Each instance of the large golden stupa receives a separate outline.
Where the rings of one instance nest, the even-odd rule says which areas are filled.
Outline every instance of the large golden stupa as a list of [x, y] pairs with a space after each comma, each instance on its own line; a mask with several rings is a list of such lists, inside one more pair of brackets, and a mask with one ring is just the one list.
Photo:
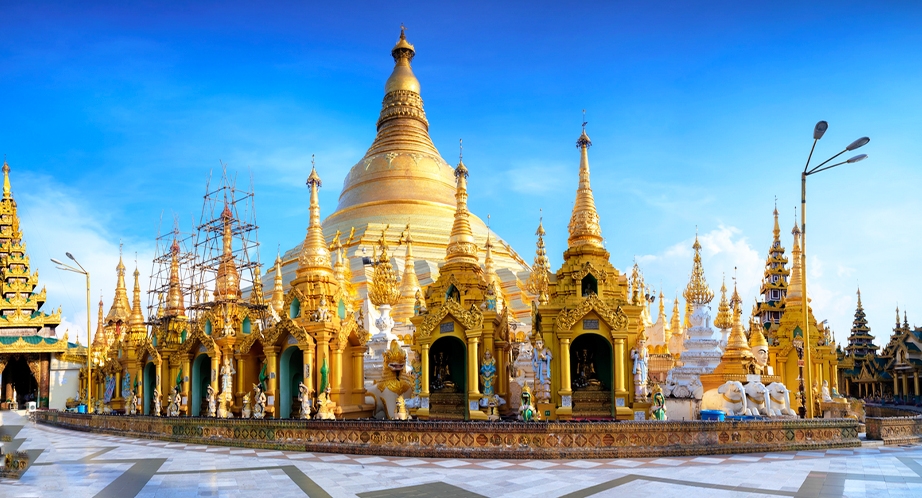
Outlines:
[[[395, 243], [407, 224], [412, 234], [416, 272], [423, 287], [437, 278], [439, 264], [444, 260], [456, 208], [454, 170], [440, 155], [428, 133], [429, 125], [420, 94], [420, 84], [410, 67], [416, 51], [401, 29], [400, 38], [391, 53], [395, 61], [393, 72], [385, 83], [385, 94], [377, 124], [377, 136], [362, 159], [352, 167], [345, 179], [336, 211], [323, 221], [323, 233], [330, 243], [336, 233], [349, 234], [354, 228], [355, 237], [345, 247], [346, 255], [350, 258], [356, 287], [364, 297], [366, 274], [359, 266], [363, 252], [368, 256], [387, 225], [391, 225], [386, 237]], [[497, 274], [502, 282], [501, 289], [508, 304], [521, 319], [528, 316], [529, 308], [522, 290], [530, 267], [502, 238], [492, 233], [492, 255]], [[489, 230], [482, 219], [471, 213], [470, 222], [476, 244], [483, 252]], [[294, 247], [282, 256], [286, 283], [294, 274], [300, 247]], [[394, 264], [403, 274], [402, 247], [392, 254]]]

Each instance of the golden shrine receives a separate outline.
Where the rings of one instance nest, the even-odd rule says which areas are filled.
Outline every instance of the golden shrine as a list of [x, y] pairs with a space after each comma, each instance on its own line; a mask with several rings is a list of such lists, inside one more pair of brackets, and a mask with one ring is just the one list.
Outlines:
[[51, 380], [52, 370], [65, 369], [61, 361], [73, 359], [82, 348], [68, 342], [67, 332], [61, 339], [56, 338], [55, 331], [61, 320], [61, 308], [49, 314], [41, 310], [46, 300], [46, 289], [37, 290], [39, 274], [30, 270], [30, 263], [11, 186], [9, 165], [5, 160], [2, 167], [3, 177], [3, 189], [0, 201], [0, 279], [3, 299], [0, 305], [0, 393], [0, 408], [25, 408], [27, 402], [34, 401], [38, 407], [50, 407], [63, 408], [66, 396], [57, 391], [59, 385]]

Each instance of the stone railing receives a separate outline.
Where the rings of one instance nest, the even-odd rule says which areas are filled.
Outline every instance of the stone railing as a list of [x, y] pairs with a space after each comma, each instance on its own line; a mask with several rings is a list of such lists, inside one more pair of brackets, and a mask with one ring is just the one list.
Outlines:
[[867, 439], [883, 441], [887, 445], [908, 444], [922, 442], [922, 417], [917, 408], [881, 406], [868, 405], [866, 409], [869, 416], [866, 417], [866, 435]]
[[853, 447], [860, 446], [857, 420], [840, 419], [704, 422], [700, 421], [678, 422], [639, 421], [621, 422], [556, 422], [534, 423], [509, 422], [397, 421], [356, 420], [326, 421], [137, 417], [76, 414], [53, 411], [37, 412], [37, 420], [41, 423], [70, 429], [135, 437], [192, 443], [282, 450], [423, 457], [508, 458], [534, 459], [647, 457], [766, 452]]

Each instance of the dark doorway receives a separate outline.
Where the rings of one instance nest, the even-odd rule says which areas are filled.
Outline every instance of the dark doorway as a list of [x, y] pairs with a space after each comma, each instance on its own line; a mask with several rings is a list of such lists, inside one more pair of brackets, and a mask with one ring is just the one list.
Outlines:
[[14, 387], [16, 394], [16, 400], [19, 409], [24, 409], [27, 401], [38, 401], [38, 383], [31, 371], [24, 356], [18, 356], [9, 360], [2, 374], [3, 389], [2, 392], [4, 402], [13, 401]]

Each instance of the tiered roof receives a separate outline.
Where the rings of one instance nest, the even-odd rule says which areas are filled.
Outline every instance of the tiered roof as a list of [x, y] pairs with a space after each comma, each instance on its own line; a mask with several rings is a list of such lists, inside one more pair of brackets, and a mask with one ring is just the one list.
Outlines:
[[756, 312], [763, 326], [767, 324], [772, 328], [776, 328], [781, 319], [788, 288], [788, 279], [791, 271], [786, 268], [788, 260], [785, 256], [785, 250], [780, 241], [780, 230], [777, 207], [773, 212], [774, 218], [773, 239], [767, 258], [760, 292], [762, 299], [756, 306]]
[[61, 322], [61, 310], [48, 314], [40, 310], [45, 301], [46, 293], [44, 288], [37, 292], [38, 278], [38, 271], [31, 272], [29, 257], [26, 252], [26, 245], [23, 237], [17, 212], [17, 204], [13, 198], [9, 176], [10, 168], [5, 160], [2, 167], [3, 175], [3, 193], [0, 202], [0, 285], [2, 285], [2, 301], [0, 301], [0, 336], [33, 336], [54, 337], [54, 330]]
[[848, 341], [849, 343], [846, 349], [848, 355], [858, 358], [863, 358], [872, 352], [876, 352], [878, 348], [873, 342], [874, 338], [870, 333], [870, 329], [867, 322], [866, 315], [863, 309], [861, 299], [860, 288], [857, 293], [858, 298], [854, 321]]

